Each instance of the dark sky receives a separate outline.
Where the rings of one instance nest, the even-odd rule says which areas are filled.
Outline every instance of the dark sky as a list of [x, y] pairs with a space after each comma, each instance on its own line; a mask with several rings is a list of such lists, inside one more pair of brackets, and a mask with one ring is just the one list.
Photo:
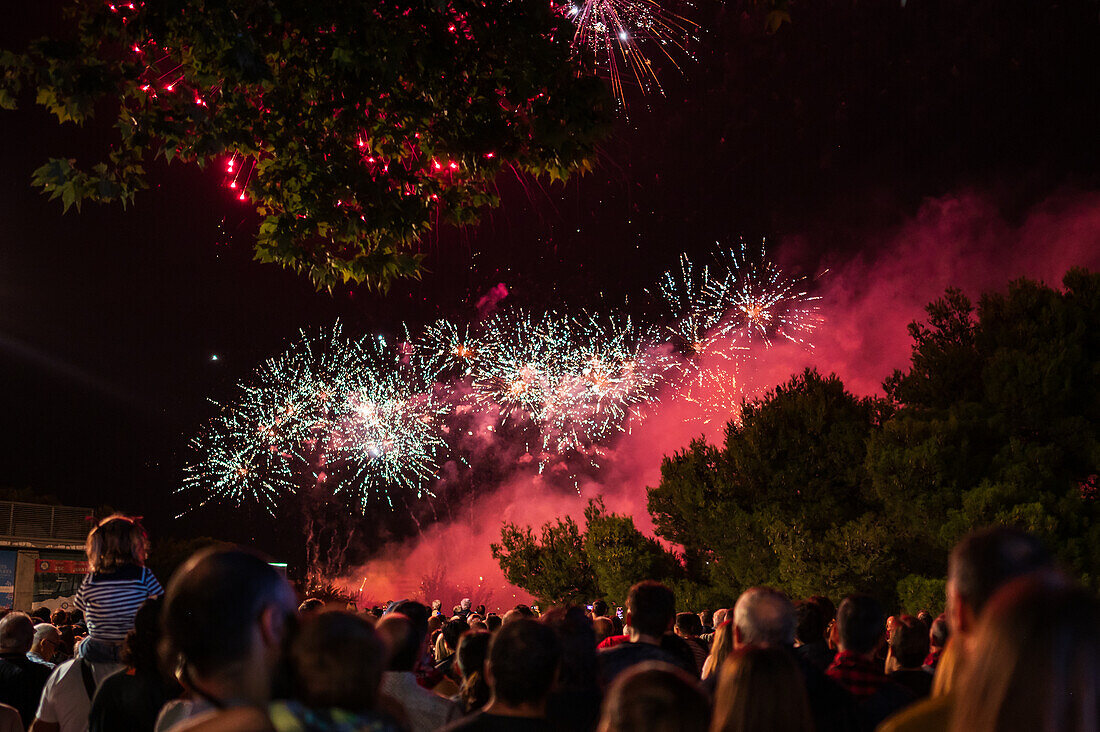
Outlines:
[[[1100, 168], [1100, 25], [1094, 0], [1058, 2], [791, 2], [793, 23], [768, 37], [750, 4], [699, 0], [692, 14], [705, 28], [696, 63], [686, 63], [684, 78], [666, 71], [667, 98], [630, 96], [629, 118], [620, 121], [594, 172], [565, 186], [502, 178], [503, 204], [472, 229], [435, 231], [422, 245], [429, 271], [421, 282], [398, 285], [385, 297], [356, 288], [321, 294], [292, 273], [251, 261], [250, 238], [257, 221], [220, 184], [219, 174], [154, 164], [151, 185], [130, 210], [89, 206], [66, 215], [29, 186], [31, 171], [51, 155], [92, 159], [110, 138], [100, 131], [62, 128], [27, 98], [19, 112], [0, 112], [0, 369], [6, 430], [0, 445], [0, 486], [27, 487], [76, 505], [108, 504], [143, 515], [158, 533], [214, 532], [233, 539], [247, 538], [247, 525], [228, 512], [207, 512], [174, 527], [170, 519], [185, 506], [172, 492], [179, 483], [188, 440], [214, 411], [207, 398], [230, 398], [233, 384], [305, 329], [317, 329], [340, 317], [351, 332], [392, 331], [404, 320], [416, 327], [438, 316], [467, 317], [476, 298], [499, 281], [509, 286], [512, 301], [532, 307], [613, 302], [643, 289], [684, 250], [703, 253], [716, 239], [800, 236], [803, 246], [776, 254], [794, 270], [813, 271], [876, 244], [877, 235], [913, 212], [923, 198], [974, 187], [994, 195], [1008, 218], [1056, 189], [1097, 187]], [[60, 2], [19, 3], [0, 28], [0, 47], [19, 49], [26, 40], [57, 28]]]

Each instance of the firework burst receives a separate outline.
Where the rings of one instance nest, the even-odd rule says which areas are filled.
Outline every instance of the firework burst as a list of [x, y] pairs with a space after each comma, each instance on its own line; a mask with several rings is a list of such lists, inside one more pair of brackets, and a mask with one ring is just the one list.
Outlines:
[[203, 458], [189, 468], [183, 489], [201, 491], [204, 501], [255, 502], [273, 514], [281, 498], [309, 487], [325, 486], [334, 493], [353, 497], [365, 511], [373, 498], [382, 497], [391, 507], [395, 492], [413, 492], [419, 497], [427, 494], [444, 446], [438, 424], [447, 411], [446, 401], [433, 388], [436, 373], [381, 337], [346, 340], [338, 323], [329, 334], [314, 338], [306, 336], [280, 356], [267, 360], [241, 388], [238, 401], [222, 408], [222, 412], [192, 444]]
[[576, 29], [573, 45], [573, 51], [607, 75], [614, 95], [621, 105], [625, 105], [624, 82], [636, 84], [643, 92], [655, 91], [663, 93], [653, 60], [646, 54], [653, 48], [676, 69], [680, 70], [679, 58], [693, 58], [687, 48], [698, 32], [698, 26], [691, 21], [667, 10], [655, 0], [577, 0], [560, 6], [562, 12], [574, 22]]
[[304, 491], [345, 496], [365, 510], [380, 500], [392, 507], [396, 496], [429, 496], [443, 456], [459, 452], [460, 444], [448, 444], [455, 415], [476, 410], [488, 418], [498, 439], [520, 440], [539, 469], [568, 474], [577, 465], [598, 467], [610, 439], [646, 415], [666, 392], [695, 406], [702, 422], [736, 419], [745, 390], [738, 376], [757, 345], [782, 340], [804, 345], [819, 321], [815, 297], [809, 296], [803, 279], [790, 277], [742, 242], [739, 247], [720, 252], [714, 262], [700, 266], [682, 255], [677, 267], [665, 273], [651, 293], [663, 307], [662, 326], [640, 324], [624, 315], [583, 312], [575, 316], [504, 309], [482, 324], [464, 326], [440, 319], [416, 338], [406, 331], [402, 342], [390, 342], [380, 336], [346, 339], [339, 325], [317, 337], [304, 336], [280, 355], [263, 363], [192, 444], [202, 457], [190, 467], [183, 488], [201, 493], [198, 502], [254, 502], [274, 514], [283, 497]]

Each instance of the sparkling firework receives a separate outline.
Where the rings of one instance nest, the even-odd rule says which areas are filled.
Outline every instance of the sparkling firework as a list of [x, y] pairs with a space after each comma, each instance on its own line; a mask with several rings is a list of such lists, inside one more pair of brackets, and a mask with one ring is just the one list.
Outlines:
[[758, 251], [750, 251], [742, 239], [739, 248], [720, 251], [718, 271], [723, 275], [710, 279], [706, 287], [711, 305], [721, 320], [720, 335], [742, 341], [757, 338], [770, 347], [773, 338], [780, 338], [804, 345], [810, 345], [805, 338], [821, 323], [816, 304], [821, 298], [809, 295], [805, 287], [805, 278], [789, 278], [775, 265], [767, 259], [763, 241]]
[[802, 279], [788, 277], [745, 244], [720, 253], [713, 264], [699, 266], [683, 255], [676, 268], [664, 274], [653, 292], [666, 311], [662, 327], [641, 325], [625, 315], [582, 313], [576, 317], [505, 309], [481, 325], [459, 325], [442, 319], [398, 345], [379, 337], [345, 339], [338, 323], [328, 335], [304, 337], [281, 355], [266, 361], [240, 389], [240, 397], [221, 412], [192, 444], [203, 458], [189, 469], [184, 488], [202, 493], [199, 505], [212, 501], [255, 502], [273, 514], [284, 497], [305, 490], [349, 496], [365, 511], [374, 499], [392, 503], [397, 493], [428, 496], [443, 456], [461, 449], [448, 443], [451, 415], [477, 409], [501, 427], [516, 428], [538, 469], [568, 472], [571, 459], [597, 466], [609, 439], [646, 415], [665, 391], [696, 405], [701, 422], [736, 419], [745, 390], [738, 378], [742, 363], [753, 356], [753, 344], [784, 340], [804, 345], [819, 321], [815, 298], [808, 295]]
[[621, 104], [625, 104], [624, 79], [633, 81], [643, 92], [654, 91], [663, 92], [654, 63], [646, 53], [649, 48], [654, 48], [679, 71], [678, 57], [692, 58], [687, 46], [698, 31], [698, 26], [691, 21], [668, 11], [655, 0], [577, 0], [560, 7], [576, 26], [573, 47], [577, 54], [587, 59], [607, 75], [614, 95]]
[[433, 387], [435, 372], [424, 369], [421, 363], [379, 337], [356, 340], [345, 339], [338, 324], [329, 335], [316, 338], [305, 336], [283, 354], [262, 364], [249, 382], [240, 385], [241, 395], [191, 444], [204, 458], [189, 468], [183, 489], [202, 492], [205, 501], [256, 502], [273, 514], [281, 497], [325, 483], [333, 493], [352, 496], [365, 509], [373, 497], [381, 497], [391, 505], [396, 490], [427, 495], [444, 447], [438, 423], [448, 409]]

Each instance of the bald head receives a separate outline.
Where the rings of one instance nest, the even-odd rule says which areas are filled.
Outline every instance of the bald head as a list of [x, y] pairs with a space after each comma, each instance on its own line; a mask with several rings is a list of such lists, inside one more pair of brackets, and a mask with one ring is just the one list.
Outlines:
[[30, 651], [33, 643], [35, 634], [33, 621], [27, 614], [20, 612], [11, 612], [0, 619], [0, 653], [26, 653]]
[[390, 649], [390, 658], [388, 670], [395, 671], [412, 671], [420, 654], [420, 648], [423, 637], [418, 632], [409, 618], [399, 613], [392, 612], [385, 615], [378, 622], [375, 629]]
[[785, 594], [774, 589], [765, 587], [755, 587], [743, 593], [736, 603], [733, 614], [734, 638], [736, 647], [751, 646], [766, 646], [783, 647], [793, 645], [795, 639], [796, 617], [793, 605]]

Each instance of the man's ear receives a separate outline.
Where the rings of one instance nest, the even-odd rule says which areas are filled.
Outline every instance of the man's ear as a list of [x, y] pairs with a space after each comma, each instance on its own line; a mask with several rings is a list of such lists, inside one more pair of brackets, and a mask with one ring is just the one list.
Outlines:
[[281, 645], [287, 632], [287, 612], [276, 605], [268, 605], [261, 613], [259, 620], [259, 628], [264, 644], [270, 647]]
[[488, 658], [486, 658], [483, 669], [484, 677], [487, 684], [491, 690], [495, 688], [495, 679], [492, 673], [490, 663]]
[[742, 632], [740, 631], [739, 627], [735, 626], [734, 625], [733, 629], [733, 642], [734, 648], [739, 648], [744, 645]]
[[972, 607], [960, 597], [953, 582], [948, 581], [946, 591], [946, 618], [951, 635], [960, 634], [965, 634], [973, 632], [976, 620]]

